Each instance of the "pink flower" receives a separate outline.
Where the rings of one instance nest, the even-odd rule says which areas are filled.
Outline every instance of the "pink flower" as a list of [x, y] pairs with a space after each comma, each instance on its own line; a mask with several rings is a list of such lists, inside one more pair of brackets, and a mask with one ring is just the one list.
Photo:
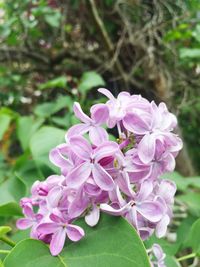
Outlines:
[[165, 210], [163, 205], [156, 198], [152, 199], [151, 200], [150, 194], [151, 194], [153, 190], [153, 186], [151, 182], [144, 181], [141, 185], [139, 192], [137, 194], [133, 194], [133, 198], [129, 200], [128, 204], [120, 195], [119, 190], [117, 190], [117, 196], [119, 208], [117, 209], [107, 204], [101, 204], [100, 206], [101, 210], [105, 212], [113, 215], [118, 216], [122, 215], [123, 216], [133, 225], [139, 230], [138, 219], [140, 216], [146, 220], [150, 222], [155, 223], [159, 222], [162, 218]]
[[75, 125], [70, 128], [67, 133], [67, 138], [69, 138], [77, 134], [82, 135], [88, 132], [89, 132], [89, 135], [90, 139], [94, 145], [98, 145], [103, 142], [108, 140], [108, 136], [107, 131], [103, 128], [100, 126], [103, 124], [107, 121], [109, 113], [109, 111], [106, 105], [104, 104], [97, 104], [91, 107], [91, 118], [89, 117], [83, 112], [79, 103], [75, 102], [74, 105], [74, 112], [77, 118], [79, 118], [83, 123]]
[[[60, 175], [51, 175], [44, 181], [36, 181], [31, 188], [31, 197], [22, 199], [20, 203], [25, 217], [17, 221], [17, 228], [22, 229], [31, 228], [31, 236], [50, 244], [51, 255], [58, 255], [64, 247], [66, 236], [73, 241], [79, 241], [84, 235], [83, 229], [71, 223], [84, 215], [86, 224], [92, 227], [98, 223], [102, 211], [115, 216], [123, 216], [138, 232], [141, 238], [145, 240], [155, 232], [156, 236], [160, 238], [165, 235], [172, 216], [172, 207], [176, 190], [176, 186], [173, 182], [159, 178], [161, 174], [175, 170], [175, 158], [182, 147], [182, 140], [172, 132], [177, 123], [176, 117], [168, 111], [166, 106], [163, 102], [157, 106], [154, 102], [150, 102], [139, 95], [131, 95], [127, 92], [122, 92], [115, 98], [106, 88], [98, 90], [110, 99], [104, 104], [96, 104], [90, 108], [91, 118], [83, 112], [79, 103], [74, 103], [74, 113], [82, 122], [71, 127], [66, 134], [66, 142], [52, 149], [49, 155], [50, 161], [60, 169]], [[155, 244], [152, 249], [154, 256], [152, 266], [165, 267], [163, 254], [161, 248]], [[106, 129], [101, 127], [105, 123], [111, 128], [116, 126], [119, 137], [116, 142], [107, 140], [109, 136]]]
[[166, 255], [167, 254], [165, 254], [160, 246], [161, 245], [155, 244], [154, 244], [151, 249], [151, 256], [150, 254], [151, 263], [152, 267], [166, 267], [165, 260], [164, 262]]
[[68, 223], [65, 219], [54, 214], [50, 214], [50, 218], [53, 222], [42, 223], [37, 227], [37, 231], [43, 235], [47, 235], [52, 234], [52, 237], [50, 243], [50, 250], [52, 255], [55, 256], [59, 254], [62, 250], [65, 242], [66, 236], [71, 240], [75, 242], [79, 241], [85, 234], [84, 235], [84, 231], [81, 227]]
[[32, 228], [30, 236], [37, 239], [38, 237], [36, 229], [40, 221], [42, 220], [43, 216], [40, 214], [34, 214], [32, 207], [33, 206], [27, 205], [23, 208], [23, 212], [26, 218], [18, 219], [16, 224], [19, 229], [23, 230], [27, 229], [31, 227]]
[[83, 163], [77, 166], [67, 177], [67, 182], [69, 186], [75, 188], [81, 185], [86, 182], [88, 178], [92, 175], [95, 182], [102, 190], [108, 191], [114, 189], [114, 182], [112, 178], [108, 172], [101, 166], [100, 161], [107, 157], [116, 155], [115, 154], [119, 149], [117, 144], [113, 142], [109, 141], [105, 142], [96, 148], [94, 150], [87, 140], [80, 136], [75, 136], [70, 138], [70, 144], [73, 151], [77, 156], [83, 160]]

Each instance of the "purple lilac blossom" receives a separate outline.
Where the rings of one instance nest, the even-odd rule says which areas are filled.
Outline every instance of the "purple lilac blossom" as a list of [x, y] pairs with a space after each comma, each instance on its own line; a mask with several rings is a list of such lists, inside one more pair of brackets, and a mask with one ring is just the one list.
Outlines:
[[[87, 224], [92, 227], [98, 223], [102, 212], [117, 216], [122, 216], [136, 229], [143, 241], [154, 233], [159, 238], [163, 237], [166, 233], [168, 225], [173, 215], [172, 208], [176, 191], [176, 186], [173, 182], [159, 178], [163, 173], [173, 171], [175, 167], [175, 158], [182, 147], [182, 141], [173, 131], [177, 124], [177, 119], [167, 108], [163, 102], [157, 105], [153, 101], [151, 102], [139, 95], [131, 95], [127, 92], [121, 92], [116, 99], [109, 90], [102, 88], [98, 91], [108, 97], [108, 101], [104, 104], [94, 104], [90, 110], [91, 117], [84, 113], [79, 103], [74, 102], [74, 114], [81, 122], [68, 129], [65, 137], [66, 141], [51, 150], [49, 156], [51, 162], [60, 169], [60, 175], [51, 175], [44, 181], [36, 181], [32, 186], [30, 198], [23, 198], [20, 203], [25, 217], [17, 221], [17, 228], [22, 229], [31, 228], [31, 237], [49, 243], [51, 255], [58, 255], [63, 249], [66, 238], [78, 242], [85, 234], [83, 229], [75, 224], [79, 217], [84, 217]], [[151, 249], [156, 259], [151, 266], [164, 266], [164, 258], [160, 246], [156, 245]], [[109, 141], [109, 136], [106, 127], [111, 128], [117, 127], [119, 137], [114, 141]]]
[[165, 260], [166, 254], [165, 254], [160, 246], [161, 245], [156, 244], [155, 243], [149, 251], [150, 257], [150, 262], [152, 267], [166, 267]]

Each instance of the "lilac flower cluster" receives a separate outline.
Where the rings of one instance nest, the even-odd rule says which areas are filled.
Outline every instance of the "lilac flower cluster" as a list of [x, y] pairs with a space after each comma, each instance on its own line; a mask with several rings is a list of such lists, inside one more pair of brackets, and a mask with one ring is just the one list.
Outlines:
[[[182, 140], [172, 132], [177, 123], [176, 117], [169, 112], [165, 104], [161, 103], [157, 106], [154, 101], [150, 102], [139, 95], [131, 95], [127, 92], [121, 92], [116, 99], [107, 89], [98, 89], [101, 93], [108, 97], [106, 104], [94, 104], [90, 110], [90, 117], [83, 112], [79, 103], [74, 103], [74, 113], [81, 123], [71, 127], [66, 134], [66, 142], [59, 145], [50, 152], [50, 159], [53, 164], [60, 168], [60, 175], [52, 175], [44, 181], [37, 181], [33, 184], [30, 198], [22, 198], [21, 204], [25, 218], [17, 220], [18, 229], [25, 229], [31, 227], [31, 237], [42, 240], [50, 245], [50, 250], [53, 256], [59, 254], [63, 248], [66, 237], [73, 241], [79, 241], [84, 235], [84, 230], [73, 222], [80, 217], [84, 217], [87, 224], [92, 227], [98, 223], [100, 216], [100, 211], [117, 216], [123, 216], [136, 229], [143, 240], [155, 233], [159, 238], [165, 235], [172, 213], [172, 207], [176, 190], [176, 186], [173, 182], [159, 178], [162, 173], [175, 170], [175, 158], [182, 147]], [[117, 128], [119, 137], [116, 141], [109, 141], [109, 136], [103, 125], [107, 125], [108, 128]]]

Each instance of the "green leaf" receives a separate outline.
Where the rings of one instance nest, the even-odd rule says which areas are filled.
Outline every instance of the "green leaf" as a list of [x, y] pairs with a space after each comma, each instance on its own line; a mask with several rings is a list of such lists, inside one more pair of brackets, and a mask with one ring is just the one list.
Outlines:
[[183, 202], [188, 206], [189, 210], [189, 212], [195, 216], [200, 217], [200, 194], [198, 193], [189, 192], [189, 193], [183, 195], [177, 196], [177, 199]]
[[40, 84], [39, 89], [41, 90], [55, 88], [65, 88], [67, 84], [67, 78], [64, 76], [63, 76], [47, 81], [46, 83]]
[[17, 177], [13, 177], [15, 176], [12, 177], [8, 179], [0, 185], [0, 216], [10, 216], [14, 215], [18, 216], [21, 215], [21, 208], [20, 208], [18, 203], [21, 197], [25, 195], [26, 191], [26, 187], [24, 183]]
[[34, 111], [34, 113], [38, 116], [46, 118], [50, 117], [53, 114], [59, 111], [64, 108], [68, 108], [70, 111], [72, 108], [72, 99], [68, 96], [61, 96], [57, 98], [56, 101], [52, 102], [42, 103], [44, 104], [37, 105]]
[[2, 113], [1, 115], [0, 113], [0, 140], [2, 140], [4, 134], [8, 128], [11, 120], [11, 116]]
[[37, 163], [42, 163], [48, 166], [54, 170], [58, 170], [50, 162], [48, 158], [49, 153], [52, 148], [56, 147], [56, 146], [64, 141], [65, 131], [62, 130], [54, 127], [48, 126], [43, 126], [33, 135], [30, 141], [30, 147], [33, 158]]
[[51, 266], [68, 267], [114, 267], [112, 266], [119, 267], [150, 267], [150, 263], [143, 244], [135, 230], [123, 218], [110, 216], [103, 214], [98, 225], [96, 227], [92, 228], [86, 225], [83, 219], [79, 220], [78, 224], [82, 226], [85, 229], [86, 235], [82, 240], [76, 243], [69, 241], [68, 240], [66, 246], [59, 257], [51, 257], [47, 246], [40, 241], [28, 239], [20, 242], [11, 252], [4, 261], [5, 267], [15, 267], [17, 262], [19, 266], [28, 267], [42, 267], [46, 266], [51, 267]]
[[192, 33], [192, 35], [199, 43], [200, 41], [200, 24], [197, 24], [195, 29]]
[[52, 115], [54, 112], [55, 103], [47, 102], [48, 103], [44, 103], [36, 106], [35, 110], [34, 108], [34, 113], [38, 116], [46, 118]]
[[45, 14], [44, 18], [47, 23], [51, 26], [57, 28], [60, 26], [61, 19], [61, 15], [60, 12], [56, 11], [57, 12], [53, 12], [50, 14]]
[[176, 232], [177, 234], [177, 242], [181, 243], [182, 244], [181, 247], [182, 249], [184, 242], [185, 244], [185, 240], [187, 240], [189, 233], [188, 229], [190, 229], [192, 224], [196, 221], [196, 217], [194, 217], [190, 215], [188, 217], [181, 221], [181, 223]]
[[190, 177], [188, 178], [184, 177], [177, 172], [173, 172], [171, 173], [167, 173], [163, 175], [162, 174], [162, 178], [170, 179], [171, 180], [175, 182], [177, 186], [177, 189], [181, 191], [186, 192], [189, 187], [200, 188], [200, 177], [196, 176], [197, 177]]
[[180, 58], [184, 59], [186, 58], [193, 59], [200, 58], [200, 49], [198, 48], [181, 48], [179, 52], [180, 54]]
[[200, 219], [199, 219], [195, 221], [192, 226], [189, 233], [188, 238], [185, 243], [187, 247], [191, 247], [193, 251], [193, 252], [198, 253], [200, 253]]
[[49, 252], [49, 250], [47, 246], [41, 242], [36, 240], [27, 239], [20, 242], [12, 249], [10, 254], [5, 258], [4, 263], [4, 267], [16, 267], [17, 262], [17, 266], [26, 267], [42, 267], [46, 266], [51, 267], [65, 267], [68, 265], [64, 265], [58, 257], [52, 257]]
[[44, 121], [43, 119], [39, 118], [40, 119], [35, 119], [31, 116], [21, 116], [23, 117], [19, 117], [17, 121], [17, 135], [23, 150], [26, 150], [29, 146], [30, 139], [31, 137], [42, 124]]
[[12, 230], [11, 227], [7, 226], [0, 226], [0, 237], [4, 236], [6, 234]]
[[96, 72], [92, 71], [87, 71], [89, 72], [85, 72], [81, 78], [78, 88], [78, 89], [81, 93], [86, 94], [88, 90], [89, 90], [94, 87], [99, 86], [104, 86], [105, 84], [105, 82], [101, 76]]
[[18, 203], [14, 202], [10, 202], [2, 205], [0, 205], [0, 217], [4, 217], [17, 216], [22, 216], [22, 211]]
[[28, 151], [20, 157], [18, 159], [15, 164], [14, 169], [16, 176], [20, 178], [20, 179], [26, 186], [26, 191], [29, 195], [30, 191], [30, 187], [31, 188], [33, 183], [37, 180], [43, 180], [49, 175], [45, 173], [43, 174], [39, 168], [38, 168], [36, 163], [33, 159], [29, 159], [31, 158], [30, 151]]
[[168, 267], [181, 267], [181, 266], [177, 260], [175, 258], [168, 255], [167, 255], [165, 259], [165, 263], [167, 266]]

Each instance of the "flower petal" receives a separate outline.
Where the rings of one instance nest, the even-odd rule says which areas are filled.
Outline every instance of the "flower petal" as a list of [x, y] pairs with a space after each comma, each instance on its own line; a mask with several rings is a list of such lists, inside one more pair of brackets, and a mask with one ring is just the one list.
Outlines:
[[78, 135], [82, 135], [84, 134], [89, 130], [90, 126], [89, 124], [84, 124], [83, 123], [75, 125], [70, 128], [69, 129], [67, 132], [67, 138], [71, 138], [73, 136]]
[[158, 195], [162, 198], [164, 199], [167, 204], [173, 204], [174, 200], [174, 196], [176, 192], [176, 184], [172, 181], [166, 179], [161, 181], [157, 191], [156, 190], [156, 195]]
[[109, 114], [109, 110], [107, 106], [108, 105], [102, 104], [95, 104], [97, 105], [93, 105], [90, 111], [91, 111], [91, 116], [92, 120], [96, 123], [94, 124], [101, 125], [107, 121]]
[[92, 172], [94, 180], [99, 187], [103, 190], [108, 191], [113, 190], [114, 186], [114, 182], [112, 178], [103, 168], [100, 164], [93, 164]]
[[108, 141], [108, 135], [105, 129], [99, 126], [90, 126], [89, 135], [90, 139], [93, 144], [97, 146], [102, 143], [106, 141]]
[[56, 208], [58, 205], [63, 193], [63, 190], [61, 186], [54, 186], [49, 192], [47, 198], [48, 205], [49, 203], [52, 208]]
[[33, 223], [34, 222], [27, 218], [21, 218], [23, 219], [18, 219], [16, 223], [17, 228], [22, 230], [27, 229], [31, 227], [32, 227]]
[[123, 122], [124, 127], [129, 131], [135, 133], [133, 134], [143, 135], [147, 134], [149, 131], [149, 127], [147, 123], [141, 118], [144, 116], [137, 114], [129, 113], [124, 117]]
[[98, 223], [100, 216], [100, 209], [96, 207], [98, 206], [94, 205], [93, 204], [93, 208], [85, 217], [85, 221], [88, 225], [92, 227], [96, 225]]
[[142, 201], [146, 200], [151, 193], [152, 193], [153, 189], [153, 185], [152, 181], [146, 180], [144, 181], [143, 181], [140, 187], [140, 189], [137, 196], [137, 201], [141, 202]]
[[108, 99], [113, 100], [115, 101], [116, 99], [115, 98], [109, 90], [104, 88], [99, 88], [98, 91], [99, 92], [108, 97]]
[[84, 160], [86, 160], [90, 159], [90, 156], [92, 152], [92, 150], [91, 146], [87, 140], [81, 136], [74, 136], [70, 138], [69, 142], [71, 146], [72, 151], [79, 157]]
[[156, 226], [156, 228], [155, 232], [157, 237], [160, 238], [164, 237], [166, 233], [168, 225], [170, 221], [170, 219], [168, 215], [165, 215], [158, 223]]
[[89, 201], [88, 197], [84, 193], [82, 189], [80, 190], [79, 190], [71, 204], [69, 206], [68, 211], [70, 218], [75, 218], [79, 216], [84, 212], [87, 207], [89, 203]]
[[131, 206], [130, 205], [129, 203], [127, 204], [123, 207], [119, 209], [115, 209], [111, 206], [107, 204], [101, 204], [100, 206], [100, 210], [106, 213], [110, 214], [114, 216], [121, 216], [129, 209], [127, 208]]
[[56, 232], [60, 227], [58, 224], [51, 222], [47, 223], [42, 223], [37, 226], [37, 231], [42, 234], [46, 235], [47, 234], [51, 234]]
[[80, 240], [85, 234], [83, 229], [80, 227], [75, 225], [69, 224], [68, 224], [66, 228], [66, 232], [69, 239], [75, 242]]
[[67, 184], [69, 187], [70, 188], [76, 188], [83, 184], [88, 178], [90, 176], [91, 172], [91, 164], [88, 162], [84, 162], [77, 167], [71, 172], [69, 174], [66, 179]]
[[92, 121], [82, 110], [82, 109], [79, 103], [77, 102], [75, 102], [73, 106], [73, 109], [76, 117], [80, 119], [82, 122], [87, 123], [91, 123]]
[[133, 197], [135, 194], [131, 187], [130, 180], [128, 173], [124, 171], [124, 172], [119, 173], [118, 177], [117, 177], [116, 181], [119, 187], [122, 191], [123, 192], [128, 196], [131, 197]]
[[142, 139], [139, 144], [138, 147], [138, 155], [141, 161], [146, 164], [152, 161], [154, 157], [155, 153], [155, 136], [152, 134], [146, 134]]
[[114, 156], [115, 154], [119, 149], [119, 147], [117, 143], [110, 141], [106, 141], [108, 142], [105, 142], [99, 146], [95, 149], [95, 161], [97, 162], [101, 160], [103, 158], [110, 156]]
[[137, 211], [145, 218], [149, 221], [152, 222], [156, 222], [160, 221], [162, 217], [164, 214], [164, 208], [158, 203], [154, 201], [145, 201], [145, 202], [138, 204], [137, 202], [136, 207]]
[[63, 249], [66, 237], [66, 230], [62, 227], [54, 233], [52, 237], [52, 239], [50, 243], [50, 251], [53, 256], [55, 256], [59, 254], [62, 250]]
[[158, 261], [159, 260], [163, 260], [165, 257], [166, 256], [163, 251], [161, 247], [159, 247], [161, 246], [157, 244], [153, 244], [152, 249], [152, 250], [154, 254]]
[[66, 166], [68, 163], [69, 165], [68, 161], [69, 163], [68, 159], [65, 158], [60, 152], [59, 148], [55, 148], [51, 150], [49, 154], [49, 158], [52, 163], [57, 166], [60, 167]]

